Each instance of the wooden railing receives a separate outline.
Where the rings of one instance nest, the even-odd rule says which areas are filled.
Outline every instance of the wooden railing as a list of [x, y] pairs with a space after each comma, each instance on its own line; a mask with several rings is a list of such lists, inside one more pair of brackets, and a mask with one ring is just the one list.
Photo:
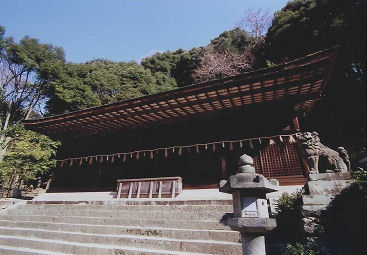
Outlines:
[[117, 180], [117, 198], [160, 198], [174, 198], [181, 193], [182, 189], [182, 177], [163, 177], [161, 178], [153, 178], [131, 179], [123, 179]]

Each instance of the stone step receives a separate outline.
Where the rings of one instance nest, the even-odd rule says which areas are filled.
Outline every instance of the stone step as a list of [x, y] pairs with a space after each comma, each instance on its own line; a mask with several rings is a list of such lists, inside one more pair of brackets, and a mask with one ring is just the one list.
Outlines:
[[335, 195], [302, 195], [302, 201], [303, 205], [326, 205], [328, 204], [334, 199]]
[[64, 253], [51, 251], [41, 250], [31, 249], [29, 248], [15, 247], [3, 245], [0, 245], [0, 254], [3, 255], [51, 255], [49, 254], [56, 255], [72, 255], [69, 253]]
[[224, 225], [224, 223], [217, 220], [181, 220], [159, 219], [142, 219], [120, 218], [93, 217], [71, 216], [57, 216], [35, 215], [12, 215], [4, 214], [0, 216], [0, 219], [4, 220], [19, 221], [32, 221], [43, 222], [64, 223], [87, 224], [105, 225], [120, 226], [129, 226], [152, 227], [161, 227], [163, 226], [171, 228], [191, 229], [208, 230], [231, 230], [228, 226]]
[[0, 226], [12, 228], [27, 228], [49, 230], [55, 230], [71, 232], [78, 232], [98, 234], [112, 234], [116, 235], [125, 234], [141, 235], [146, 236], [155, 236], [180, 239], [196, 239], [209, 240], [233, 242], [240, 242], [240, 236], [239, 232], [227, 230], [208, 230], [186, 229], [159, 227], [150, 227], [128, 226], [110, 226], [90, 224], [73, 224], [45, 222], [27, 221], [18, 221], [0, 220]]
[[153, 236], [125, 235], [114, 235], [90, 234], [75, 232], [56, 231], [25, 228], [16, 228], [0, 227], [0, 235], [6, 236], [5, 235], [37, 238], [44, 239], [61, 240], [69, 242], [90, 243], [108, 245], [125, 245], [130, 247], [143, 248], [160, 249], [183, 252], [193, 252], [229, 255], [230, 254], [238, 254], [242, 253], [241, 249], [242, 247], [240, 243], [207, 240], [181, 239], [166, 238]]
[[[36, 254], [27, 252], [27, 250], [36, 251], [40, 254], [75, 254], [96, 255], [94, 254], [103, 255], [114, 255], [118, 254], [123, 255], [192, 255], [204, 255], [204, 253], [193, 252], [195, 253], [176, 251], [170, 251], [159, 249], [140, 248], [111, 245], [88, 243], [84, 243], [70, 242], [61, 240], [45, 239], [35, 238], [31, 237], [11, 236], [0, 235], [0, 250], [2, 255], [29, 254]], [[45, 250], [46, 246], [48, 250]], [[20, 251], [23, 249], [24, 252]]]
[[65, 205], [70, 204], [68, 205], [76, 204], [99, 205], [165, 205], [169, 206], [176, 205], [231, 205], [233, 204], [232, 200], [216, 200], [212, 199], [204, 200], [174, 200], [170, 199], [164, 200], [140, 199], [136, 200], [124, 199], [113, 199], [111, 200], [107, 200], [95, 201], [97, 200], [85, 201], [81, 200], [79, 201], [75, 200], [75, 201], [68, 200], [62, 201], [63, 200], [51, 201], [39, 201], [35, 200], [27, 201], [26, 204], [36, 204], [40, 205], [47, 204], [60, 204]]
[[220, 220], [230, 216], [230, 214], [228, 213], [213, 211], [209, 211], [187, 212], [151, 211], [135, 211], [137, 212], [129, 211], [107, 210], [89, 210], [85, 209], [63, 210], [62, 209], [56, 210], [52, 209], [42, 210], [43, 209], [37, 210], [24, 208], [22, 209], [15, 208], [11, 208], [7, 210], [7, 214], [16, 215], [41, 215], [64, 216], [76, 216], [95, 217], [118, 218], [129, 218], [160, 219], [183, 220], [191, 220], [193, 219], [198, 220], [202, 219], [215, 220]]
[[85, 210], [85, 209], [92, 210], [105, 210], [112, 211], [110, 210], [125, 211], [150, 211], [148, 212], [156, 211], [163, 212], [161, 211], [180, 212], [184, 211], [187, 212], [212, 211], [227, 212], [233, 212], [233, 205], [105, 205], [83, 204], [21, 204], [16, 206], [16, 208], [21, 209], [37, 209], [35, 210], [55, 209], [74, 210], [72, 209]]

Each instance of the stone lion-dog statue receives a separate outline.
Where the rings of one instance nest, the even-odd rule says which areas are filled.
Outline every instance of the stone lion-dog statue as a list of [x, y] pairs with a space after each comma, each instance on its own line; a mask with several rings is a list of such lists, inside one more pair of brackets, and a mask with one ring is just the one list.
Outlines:
[[315, 174], [319, 173], [319, 164], [322, 159], [323, 164], [326, 169], [322, 169], [322, 172], [330, 173], [337, 172], [346, 172], [350, 170], [350, 164], [349, 157], [346, 150], [342, 147], [338, 147], [338, 152], [324, 145], [320, 142], [319, 133], [315, 132], [308, 132], [300, 133], [296, 134], [296, 140], [301, 149], [302, 155], [305, 159], [310, 169], [310, 174]]

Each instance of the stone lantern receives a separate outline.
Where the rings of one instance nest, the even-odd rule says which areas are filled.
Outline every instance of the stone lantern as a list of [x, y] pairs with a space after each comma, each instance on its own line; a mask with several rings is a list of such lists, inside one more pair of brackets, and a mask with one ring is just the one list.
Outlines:
[[265, 194], [279, 190], [275, 185], [278, 185], [276, 180], [270, 181], [260, 174], [256, 174], [253, 165], [253, 159], [249, 156], [245, 154], [239, 158], [238, 164], [239, 166], [237, 174], [231, 176], [226, 180], [221, 180], [219, 191], [232, 194], [233, 200], [233, 218], [228, 218], [227, 223], [233, 230], [240, 231], [241, 235], [243, 254], [250, 255], [254, 254], [259, 255], [266, 254], [265, 249], [265, 233], [276, 227], [276, 220], [269, 218], [268, 206]]

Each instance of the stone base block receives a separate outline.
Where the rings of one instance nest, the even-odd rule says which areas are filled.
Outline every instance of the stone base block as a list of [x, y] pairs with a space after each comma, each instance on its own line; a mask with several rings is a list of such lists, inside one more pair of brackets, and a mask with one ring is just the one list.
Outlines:
[[334, 198], [334, 196], [332, 195], [302, 195], [302, 199], [303, 205], [326, 205], [330, 203]]
[[263, 234], [275, 228], [276, 226], [276, 221], [275, 219], [267, 218], [229, 218], [227, 221], [228, 226], [230, 226], [232, 230], [234, 230], [242, 232], [255, 234], [255, 233], [259, 234]]
[[337, 172], [335, 173], [325, 173], [313, 174], [309, 174], [308, 179], [310, 181], [322, 180], [326, 181], [339, 180], [347, 180], [351, 179], [351, 174], [350, 172], [340, 173], [342, 172]]
[[321, 215], [321, 211], [325, 210], [327, 206], [328, 205], [304, 205], [302, 206], [302, 210], [301, 212], [303, 217], [319, 217]]
[[318, 180], [316, 181], [308, 181], [306, 185], [309, 191], [310, 196], [311, 195], [323, 195], [327, 194], [332, 195], [340, 194], [341, 191], [345, 188], [349, 186], [353, 181], [351, 180], [334, 180], [330, 181]]

